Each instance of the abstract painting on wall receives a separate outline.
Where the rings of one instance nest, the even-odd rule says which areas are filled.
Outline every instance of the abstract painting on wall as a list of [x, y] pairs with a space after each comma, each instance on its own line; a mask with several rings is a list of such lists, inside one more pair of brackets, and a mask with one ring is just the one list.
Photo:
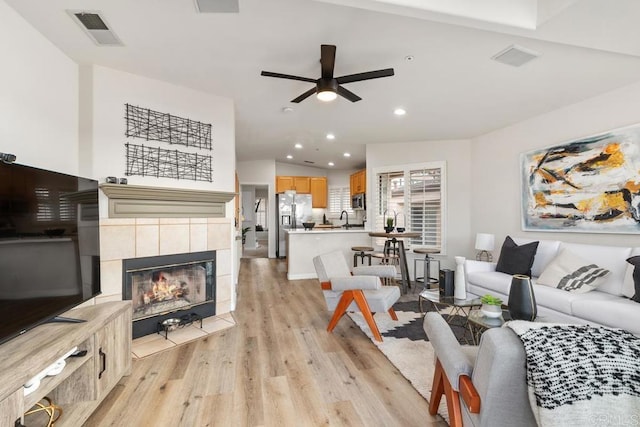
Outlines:
[[522, 194], [522, 230], [535, 231], [552, 231], [594, 233], [640, 233], [640, 125], [634, 125], [550, 147], [521, 154]]

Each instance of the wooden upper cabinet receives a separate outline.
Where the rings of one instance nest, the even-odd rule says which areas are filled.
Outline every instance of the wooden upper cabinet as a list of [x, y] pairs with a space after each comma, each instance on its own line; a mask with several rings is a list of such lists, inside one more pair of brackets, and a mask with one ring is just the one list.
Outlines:
[[366, 168], [350, 175], [350, 193], [352, 197], [355, 194], [366, 193]]
[[280, 193], [284, 192], [288, 190], [294, 190], [298, 193], [303, 194], [307, 194], [311, 193], [310, 177], [298, 176], [276, 176], [276, 193]]
[[327, 208], [327, 177], [310, 177], [310, 186], [312, 198], [312, 208]]
[[294, 190], [294, 182], [293, 177], [287, 176], [276, 176], [276, 193], [281, 193], [285, 191], [292, 190]]
[[310, 177], [296, 176], [292, 178], [294, 178], [294, 189], [295, 189], [297, 193], [307, 194], [311, 193], [311, 190]]

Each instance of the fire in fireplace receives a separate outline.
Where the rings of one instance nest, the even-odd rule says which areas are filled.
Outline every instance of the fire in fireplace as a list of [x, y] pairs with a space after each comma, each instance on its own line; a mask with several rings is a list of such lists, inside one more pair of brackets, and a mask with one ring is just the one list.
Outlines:
[[195, 313], [202, 317], [215, 315], [215, 251], [201, 252], [129, 259], [123, 260], [123, 297], [132, 301], [133, 309], [134, 337], [140, 336], [155, 332], [159, 323], [166, 319]]

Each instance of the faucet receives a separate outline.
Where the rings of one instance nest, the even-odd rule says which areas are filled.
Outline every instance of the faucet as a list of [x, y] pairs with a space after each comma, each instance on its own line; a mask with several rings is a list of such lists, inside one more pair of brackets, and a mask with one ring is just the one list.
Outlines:
[[341, 221], [343, 219], [343, 215], [346, 216], [346, 221], [344, 225], [344, 227], [348, 229], [349, 227], [348, 216], [348, 212], [345, 210], [344, 209], [341, 213], [340, 218]]

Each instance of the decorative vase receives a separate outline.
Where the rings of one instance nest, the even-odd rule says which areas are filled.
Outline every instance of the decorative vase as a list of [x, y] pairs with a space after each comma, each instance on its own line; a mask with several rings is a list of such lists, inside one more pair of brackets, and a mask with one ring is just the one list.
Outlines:
[[454, 299], [466, 299], [466, 284], [464, 266], [465, 261], [465, 257], [457, 256], [455, 257], [456, 267], [454, 277]]
[[386, 233], [391, 233], [394, 229], [394, 227], [385, 227], [384, 229]]
[[508, 307], [511, 318], [515, 320], [523, 320], [532, 321], [536, 318], [537, 312], [537, 306], [531, 280], [527, 275], [514, 275], [512, 279], [510, 289], [508, 301]]
[[502, 316], [502, 310], [501, 306], [497, 305], [483, 304], [481, 308], [482, 313], [487, 317], [492, 318], [497, 318]]

